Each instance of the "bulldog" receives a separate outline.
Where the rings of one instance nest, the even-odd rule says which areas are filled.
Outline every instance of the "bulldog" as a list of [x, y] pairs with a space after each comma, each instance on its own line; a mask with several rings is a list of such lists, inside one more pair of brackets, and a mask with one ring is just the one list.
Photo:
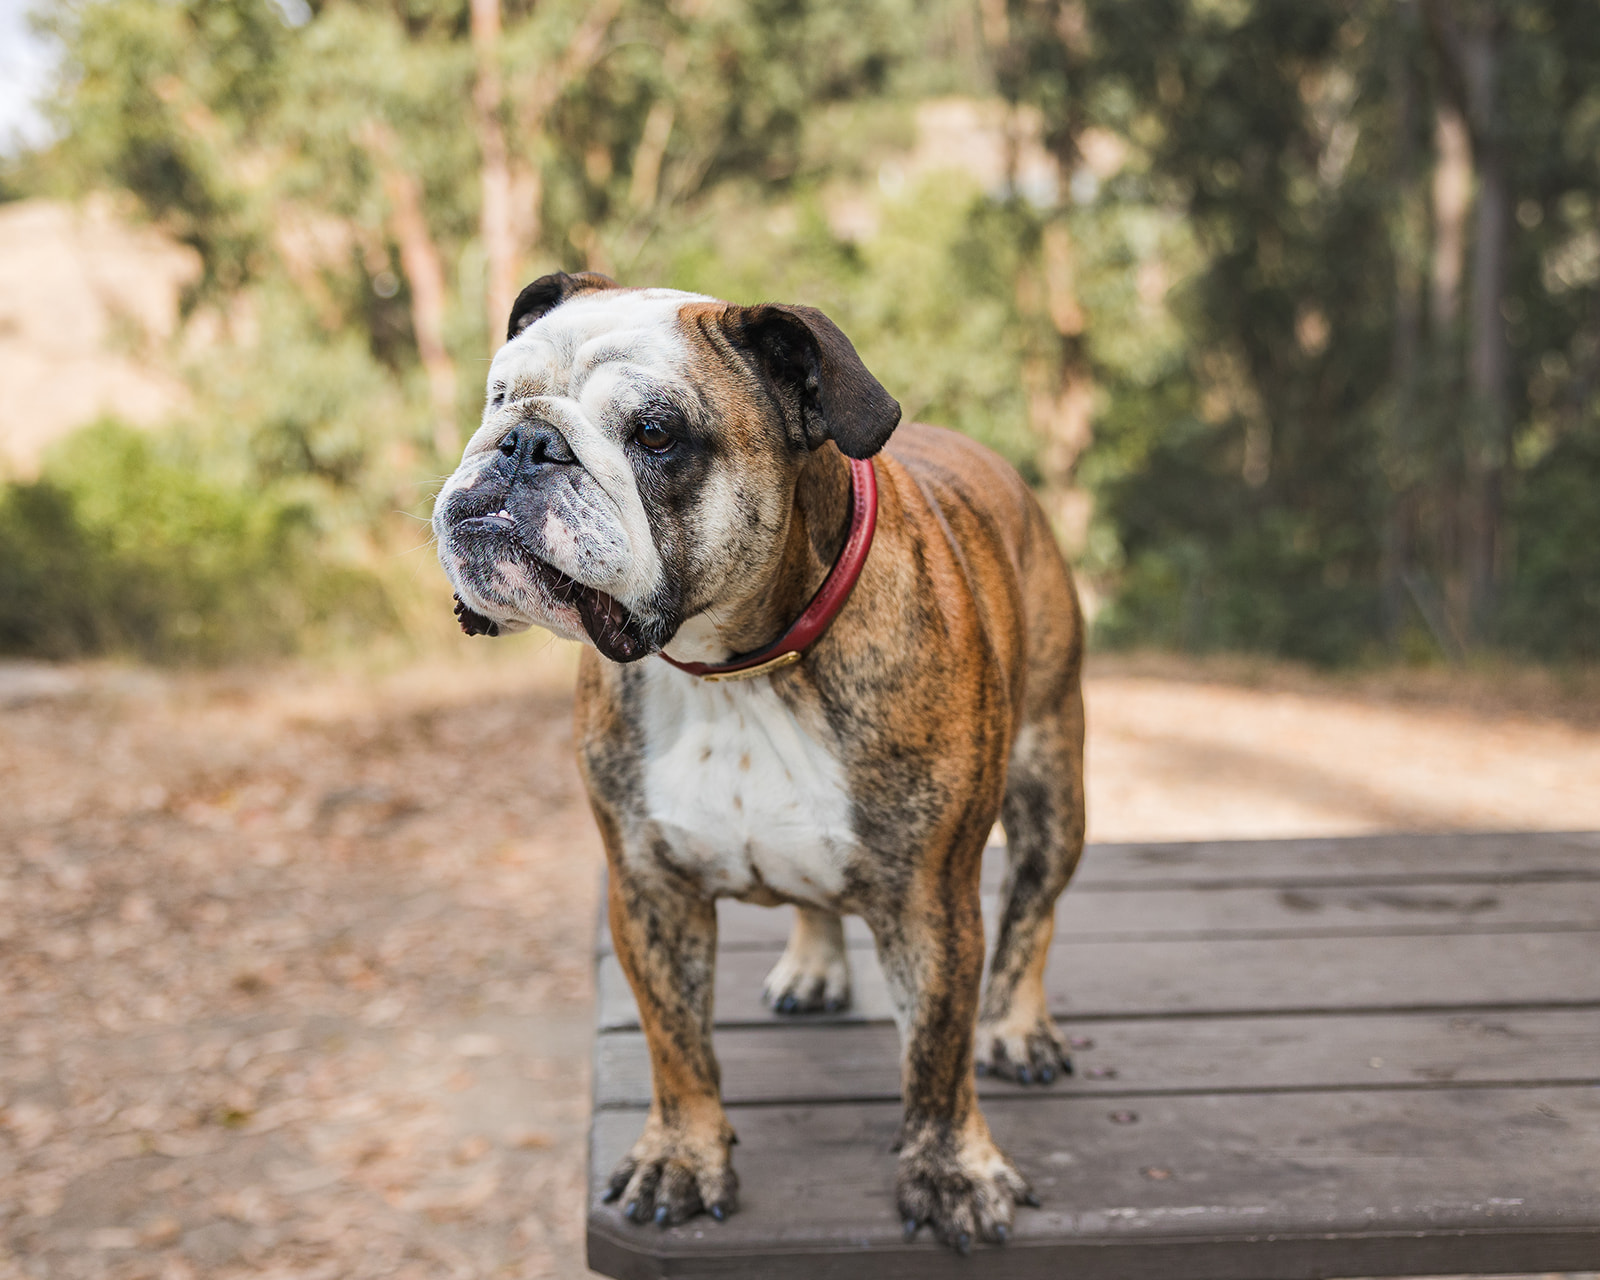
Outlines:
[[[796, 907], [793, 933], [764, 990], [778, 1014], [842, 1008], [851, 996], [841, 914], [866, 920], [891, 992], [900, 1035], [903, 1105], [895, 1194], [908, 1240], [925, 1224], [956, 1249], [1007, 1239], [1016, 1203], [1037, 1204], [1027, 1181], [993, 1140], [976, 1098], [974, 1069], [1041, 1084], [1071, 1069], [1043, 987], [1055, 903], [1077, 864], [1084, 837], [1082, 622], [1074, 584], [1040, 508], [1013, 468], [967, 438], [929, 425], [898, 426], [901, 410], [826, 316], [805, 306], [740, 306], [673, 290], [624, 288], [597, 274], [553, 274], [523, 289], [490, 370], [484, 419], [437, 499], [432, 524], [465, 631], [492, 635], [537, 625], [583, 644], [575, 712], [578, 759], [609, 862], [609, 917], [616, 955], [632, 986], [651, 1059], [653, 1100], [644, 1131], [608, 1182], [628, 1220], [673, 1225], [703, 1211], [720, 1220], [736, 1208], [737, 1186], [712, 1039], [717, 898]], [[1006, 832], [1008, 864], [987, 988], [979, 894], [980, 858], [997, 817]]]

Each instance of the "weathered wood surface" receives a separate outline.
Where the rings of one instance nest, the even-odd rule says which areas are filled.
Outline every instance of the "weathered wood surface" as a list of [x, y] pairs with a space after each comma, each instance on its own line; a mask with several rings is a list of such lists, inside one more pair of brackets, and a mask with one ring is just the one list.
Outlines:
[[[641, 1230], [598, 1206], [591, 1219], [591, 1264], [618, 1275], [871, 1276], [1142, 1277], [1181, 1278], [1377, 1275], [1590, 1267], [1600, 1246], [1593, 1174], [1600, 1157], [1600, 1097], [1591, 1089], [1434, 1090], [1423, 1093], [1264, 1094], [1150, 1099], [1132, 1124], [1113, 1123], [1103, 1101], [1067, 1095], [990, 1102], [986, 1110], [997, 1138], [1034, 1180], [1046, 1206], [1019, 1214], [1011, 1243], [961, 1259], [926, 1241], [904, 1244], [894, 1210], [892, 1143], [900, 1115], [894, 1103], [740, 1108], [734, 1115], [744, 1209], [725, 1223]], [[637, 1116], [604, 1111], [594, 1126], [593, 1161], [607, 1168], [636, 1136]], [[653, 1255], [646, 1269], [628, 1270], [643, 1255]]]
[[[1069, 1089], [1075, 1095], [1116, 1098], [1198, 1093], [1429, 1088], [1440, 1083], [1484, 1087], [1529, 1083], [1600, 1086], [1600, 1011], [1586, 1009], [1553, 1011], [1502, 1010], [1485, 1013], [1253, 1017], [1206, 1020], [1132, 1020], [1095, 1023], [1073, 1054], [1078, 1074]], [[718, 1033], [716, 1046], [727, 1104], [771, 1104], [798, 1097], [820, 1102], [893, 1101], [899, 1097], [898, 1034], [892, 1025], [874, 1023], [834, 1027], [826, 1034], [798, 1035], [787, 1027], [740, 1028]], [[595, 1105], [600, 1109], [645, 1108], [649, 1101], [649, 1071], [641, 1032], [625, 1031], [602, 1036], [596, 1050]], [[987, 1098], [1044, 1097], [1046, 1092], [991, 1078], [979, 1078], [979, 1092]]]
[[[1129, 891], [1076, 889], [1059, 904], [1057, 927], [1067, 941], [1242, 938], [1455, 933], [1522, 929], [1541, 931], [1600, 928], [1600, 902], [1593, 896], [1572, 893], [1570, 881], [1496, 884], [1440, 882], [1387, 885], [1356, 884], [1274, 888], [1258, 887]], [[776, 911], [730, 900], [719, 904], [719, 946], [722, 951], [781, 949], [792, 917], [788, 910]], [[859, 918], [846, 920], [846, 940], [851, 949], [871, 949], [871, 934]], [[984, 894], [985, 925], [992, 930], [999, 895]]]
[[[1568, 885], [1600, 881], [1600, 836], [1584, 833], [1538, 833], [1511, 837], [1500, 835], [1429, 836], [1260, 842], [1091, 846], [1058, 910], [1058, 932], [1079, 939], [1124, 935], [1288, 932], [1298, 936], [1359, 931], [1398, 933], [1530, 925], [1545, 928], [1600, 925], [1600, 894], [1569, 891]], [[783, 946], [790, 913], [725, 900], [719, 904], [719, 946], [725, 950]], [[985, 904], [992, 909], [1004, 865], [1002, 851], [993, 848], [984, 862]], [[847, 941], [854, 947], [871, 947], [870, 935], [859, 919], [846, 920]], [[598, 950], [610, 952], [610, 938], [602, 915]]]
[[[897, 1042], [869, 938], [852, 927], [856, 1006], [841, 1017], [777, 1018], [759, 1005], [759, 982], [784, 942], [789, 914], [723, 903], [716, 1043], [738, 1147], [744, 1209], [723, 1225], [701, 1219], [665, 1231], [631, 1225], [598, 1199], [606, 1173], [638, 1132], [648, 1100], [648, 1068], [630, 996], [601, 933], [589, 1237], [591, 1266], [613, 1276], [1120, 1277], [1202, 1280], [1594, 1269], [1600, 1266], [1600, 834], [1572, 834], [1095, 847], [1060, 907], [1049, 981], [1063, 1027], [1077, 1038], [1078, 1076], [1044, 1090], [980, 1081], [991, 1126], [1045, 1199], [1044, 1210], [1020, 1210], [1011, 1244], [960, 1259], [922, 1239], [905, 1245], [894, 1214], [892, 1141], [899, 1114]], [[986, 888], [999, 883], [996, 857], [986, 864]]]
[[[1238, 1015], [1243, 1013], [1478, 1008], [1524, 1005], [1594, 1007], [1600, 1004], [1600, 931], [1425, 936], [1110, 942], [1091, 945], [1062, 940], [1052, 947], [1046, 973], [1054, 1015], [1068, 1023], [1101, 1018]], [[733, 951], [719, 961], [715, 995], [718, 1026], [769, 1025], [774, 1018], [761, 1001], [761, 982], [776, 955]], [[812, 1022], [886, 1021], [893, 1016], [883, 976], [870, 951], [854, 955], [854, 997], [851, 1009]], [[613, 956], [601, 958], [598, 989], [601, 1026], [609, 1030], [638, 1026], [631, 993]]]

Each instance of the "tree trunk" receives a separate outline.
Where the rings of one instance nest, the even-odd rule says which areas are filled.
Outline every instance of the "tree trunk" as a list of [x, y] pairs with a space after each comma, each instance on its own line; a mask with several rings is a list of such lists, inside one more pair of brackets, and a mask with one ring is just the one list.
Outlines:
[[[512, 115], [518, 135], [517, 158], [511, 158], [500, 123], [498, 95], [494, 119], [506, 160], [505, 249], [500, 278], [504, 306], [496, 311], [493, 238], [487, 228], [489, 197], [485, 188], [485, 228], [483, 234], [491, 286], [485, 293], [491, 340], [498, 345], [515, 296], [518, 246], [535, 251], [543, 234], [542, 217], [543, 175], [539, 167], [547, 115], [569, 84], [587, 74], [606, 51], [608, 34], [620, 11], [622, 0], [593, 0], [555, 67], [527, 67], [514, 73], [511, 84]], [[478, 8], [493, 5], [496, 31], [499, 23], [499, 0], [473, 0], [476, 39]], [[483, 146], [487, 172], [490, 146]], [[498, 78], [495, 93], [501, 94]]]
[[1453, 345], [1455, 326], [1459, 320], [1461, 284], [1464, 270], [1466, 221], [1470, 205], [1473, 173], [1470, 139], [1464, 118], [1451, 104], [1441, 103], [1436, 112], [1435, 144], [1437, 152], [1433, 183], [1434, 233], [1431, 290], [1431, 320], [1436, 342], [1442, 346]]
[[456, 374], [444, 341], [444, 321], [446, 310], [446, 283], [441, 258], [427, 225], [420, 182], [398, 163], [396, 140], [386, 125], [370, 121], [361, 132], [361, 140], [377, 163], [384, 192], [389, 204], [391, 229], [400, 250], [401, 266], [410, 287], [413, 331], [429, 386], [434, 449], [444, 459], [452, 459], [461, 446], [456, 421]]
[[1086, 545], [1093, 504], [1089, 494], [1076, 484], [1076, 465], [1091, 442], [1094, 384], [1084, 340], [1086, 319], [1075, 288], [1074, 246], [1065, 223], [1056, 220], [1045, 228], [1042, 241], [1046, 309], [1061, 343], [1054, 370], [1030, 396], [1030, 420], [1044, 443], [1039, 457], [1046, 490], [1041, 496], [1069, 555], [1081, 554]]
[[1506, 326], [1502, 313], [1507, 276], [1510, 226], [1510, 196], [1506, 160], [1497, 125], [1497, 86], [1500, 58], [1500, 33], [1496, 26], [1486, 26], [1469, 37], [1466, 72], [1473, 117], [1480, 121], [1475, 133], [1479, 180], [1474, 241], [1467, 384], [1471, 406], [1466, 454], [1467, 478], [1464, 565], [1468, 591], [1470, 635], [1479, 644], [1490, 638], [1500, 582], [1504, 473], [1509, 448], [1507, 379], [1509, 354]]
[[1416, 573], [1414, 536], [1417, 513], [1416, 490], [1421, 476], [1426, 474], [1425, 445], [1414, 426], [1421, 355], [1421, 265], [1417, 250], [1424, 242], [1415, 132], [1418, 115], [1418, 85], [1414, 64], [1414, 12], [1409, 4], [1402, 6], [1390, 67], [1397, 119], [1393, 176], [1395, 199], [1391, 245], [1395, 265], [1394, 324], [1391, 353], [1391, 398], [1383, 448], [1388, 487], [1382, 539], [1380, 573], [1384, 628], [1390, 646], [1399, 644], [1409, 611], [1407, 579]]
[[516, 292], [517, 245], [513, 223], [513, 193], [508, 146], [501, 117], [503, 90], [497, 58], [501, 21], [500, 0], [471, 0], [471, 29], [478, 70], [473, 93], [474, 122], [481, 154], [481, 190], [480, 235], [486, 260], [484, 300], [487, 339], [491, 351], [499, 347]]
[[[670, 100], [663, 98], [653, 103], [647, 116], [633, 160], [630, 177], [629, 203], [636, 214], [647, 213], [656, 203], [659, 189], [661, 169], [670, 135], [675, 122], [675, 107]], [[677, 60], [680, 75], [683, 58]]]
[[[1466, 224], [1470, 208], [1473, 176], [1470, 140], [1465, 120], [1452, 103], [1443, 100], [1435, 105], [1434, 164], [1431, 187], [1432, 250], [1429, 283], [1430, 390], [1438, 400], [1432, 412], [1441, 419], [1460, 416], [1460, 348], [1461, 292], [1465, 269]], [[1453, 627], [1463, 631], [1468, 599], [1460, 563], [1461, 473], [1452, 449], [1443, 448], [1437, 432], [1429, 431], [1428, 451], [1437, 465], [1422, 483], [1415, 510], [1426, 515], [1415, 531], [1421, 545], [1412, 549], [1437, 570], [1439, 594]]]
[[1463, 435], [1464, 478], [1458, 526], [1467, 629], [1470, 639], [1479, 645], [1489, 638], [1498, 595], [1504, 512], [1504, 473], [1509, 449], [1508, 342], [1502, 311], [1508, 268], [1511, 196], [1500, 120], [1499, 77], [1506, 18], [1493, 0], [1474, 6], [1470, 25], [1462, 25], [1455, 0], [1423, 0], [1444, 94], [1466, 122], [1479, 177], [1472, 263], [1473, 272], [1466, 368], [1467, 409]]

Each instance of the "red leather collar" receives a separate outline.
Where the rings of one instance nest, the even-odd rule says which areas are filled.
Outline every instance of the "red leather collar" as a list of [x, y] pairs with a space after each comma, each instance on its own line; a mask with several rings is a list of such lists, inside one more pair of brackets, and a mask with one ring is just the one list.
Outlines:
[[851, 520], [844, 546], [821, 586], [798, 618], [776, 640], [759, 650], [719, 663], [681, 662], [662, 652], [659, 656], [676, 668], [709, 681], [729, 681], [753, 678], [798, 662], [809, 647], [820, 638], [846, 603], [859, 577], [874, 538], [878, 499], [875, 471], [872, 462], [852, 459], [850, 463], [851, 487]]

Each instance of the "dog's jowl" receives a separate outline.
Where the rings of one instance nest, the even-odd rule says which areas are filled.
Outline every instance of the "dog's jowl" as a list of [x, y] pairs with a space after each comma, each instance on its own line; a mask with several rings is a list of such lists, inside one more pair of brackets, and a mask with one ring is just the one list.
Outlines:
[[[1070, 1068], [1042, 986], [1056, 900], [1074, 869], [1083, 842], [1081, 619], [1072, 581], [1041, 511], [1014, 470], [970, 440], [934, 427], [909, 423], [831, 321], [809, 307], [739, 306], [668, 290], [620, 288], [601, 276], [555, 274], [523, 290], [490, 371], [485, 418], [437, 500], [433, 524], [466, 630], [494, 635], [536, 624], [585, 644], [576, 709], [580, 763], [610, 863], [610, 927], [649, 1042], [654, 1096], [645, 1130], [609, 1184], [629, 1219], [665, 1223], [733, 1212], [738, 1196], [711, 1037], [717, 896], [798, 907], [795, 931], [764, 992], [778, 1014], [844, 1007], [851, 991], [839, 915], [854, 912], [869, 924], [894, 1000], [901, 1039], [904, 1106], [896, 1193], [908, 1234], [926, 1222], [949, 1245], [1004, 1241], [1017, 1203], [1033, 1203], [1027, 1181], [993, 1141], [976, 1099], [974, 1068], [1043, 1084]], [[980, 855], [997, 816], [1008, 834], [1008, 870], [988, 986], [981, 994]]]

